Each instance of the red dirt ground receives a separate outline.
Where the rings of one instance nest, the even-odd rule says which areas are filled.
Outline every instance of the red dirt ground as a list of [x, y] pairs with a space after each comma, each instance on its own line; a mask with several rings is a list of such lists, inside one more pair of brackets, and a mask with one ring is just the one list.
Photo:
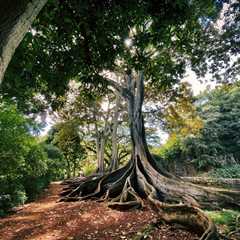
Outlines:
[[[59, 183], [51, 183], [49, 188], [41, 198], [35, 202], [26, 204], [16, 213], [0, 220], [0, 239], [3, 240], [91, 240], [117, 240], [130, 239], [143, 229], [156, 218], [155, 213], [148, 209], [127, 211], [123, 212], [113, 210], [108, 208], [105, 203], [100, 203], [92, 201], [72, 202], [57, 202], [59, 193], [62, 187]], [[143, 239], [180, 240], [191, 240], [198, 239], [195, 235], [183, 230], [177, 229], [172, 226], [166, 225], [161, 225], [158, 229], [154, 230], [150, 236]]]

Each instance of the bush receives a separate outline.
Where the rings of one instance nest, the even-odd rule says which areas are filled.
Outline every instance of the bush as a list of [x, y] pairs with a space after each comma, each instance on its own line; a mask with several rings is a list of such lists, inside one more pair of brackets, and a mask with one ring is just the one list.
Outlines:
[[27, 201], [31, 201], [35, 199], [49, 183], [50, 181], [50, 176], [48, 175], [37, 176], [21, 175], [23, 176], [11, 177], [3, 177], [3, 175], [0, 179], [0, 193], [1, 191], [0, 198], [0, 216], [2, 216], [6, 215], [9, 211], [9, 210], [15, 206], [21, 205], [25, 203]]
[[235, 231], [238, 226], [237, 222], [237, 218], [240, 214], [240, 212], [239, 211], [223, 209], [224, 210], [218, 211], [205, 211], [206, 214], [212, 219], [219, 229], [220, 233], [226, 235], [228, 235], [230, 232]]
[[211, 177], [218, 178], [240, 178], [240, 164], [234, 164], [236, 165], [226, 166], [219, 168], [213, 170], [209, 172], [209, 176]]
[[0, 217], [5, 216], [6, 213], [8, 209], [10, 209], [12, 207], [11, 200], [11, 195], [9, 194], [3, 194], [1, 195], [0, 196]]
[[157, 149], [153, 149], [152, 153], [155, 155], [155, 158], [159, 164], [160, 164], [166, 169], [169, 171], [173, 171], [172, 166], [175, 162], [176, 161], [181, 161], [182, 151], [181, 147], [181, 143], [180, 138], [179, 139], [176, 135], [172, 135], [164, 145]]
[[48, 184], [50, 179], [47, 173], [47, 159], [46, 154], [40, 146], [35, 143], [31, 142], [28, 146], [28, 151], [26, 155], [25, 155], [21, 164], [19, 164], [18, 169], [13, 172], [12, 171], [7, 174], [0, 175], [0, 210], [1, 208], [0, 216], [3, 216], [9, 212], [9, 210], [15, 206], [22, 205], [27, 201], [34, 200], [39, 194]]
[[44, 176], [28, 176], [24, 177], [22, 181], [23, 183], [24, 188], [26, 192], [27, 198], [28, 196], [28, 201], [32, 201], [38, 197], [39, 195], [43, 190], [43, 189], [47, 187], [50, 181], [50, 176], [46, 175], [42, 175]]
[[36, 126], [32, 121], [19, 112], [15, 106], [9, 103], [1, 102], [0, 105], [0, 169], [0, 215], [2, 216], [8, 212], [13, 207], [25, 203], [26, 200], [33, 200], [50, 181], [50, 177], [48, 173], [48, 161], [47, 154], [32, 134], [33, 130]]
[[84, 176], [88, 176], [95, 172], [96, 168], [96, 165], [94, 164], [90, 164], [92, 163], [84, 165], [82, 169], [83, 171]]
[[0, 200], [0, 207], [1, 211], [0, 212], [0, 216], [4, 216], [12, 207], [19, 205], [24, 204], [27, 199], [26, 193], [24, 187], [21, 182], [19, 178], [20, 177], [8, 176], [1, 176], [0, 179], [0, 193], [1, 191]]
[[43, 147], [48, 157], [47, 164], [48, 168], [47, 173], [50, 177], [51, 175], [51, 180], [61, 180], [65, 178], [66, 171], [67, 165], [66, 160], [65, 160], [63, 155], [59, 148], [51, 144], [43, 144]]
[[42, 146], [35, 143], [33, 144], [32, 144], [29, 151], [25, 158], [25, 165], [23, 171], [24, 171], [24, 175], [35, 176], [44, 176], [47, 172], [48, 168], [47, 163], [47, 155]]

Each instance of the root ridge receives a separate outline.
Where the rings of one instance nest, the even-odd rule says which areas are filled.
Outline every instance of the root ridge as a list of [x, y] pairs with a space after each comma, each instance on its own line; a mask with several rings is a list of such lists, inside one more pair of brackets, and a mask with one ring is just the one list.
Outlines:
[[169, 223], [179, 223], [190, 227], [199, 234], [201, 240], [214, 240], [218, 239], [217, 229], [211, 219], [199, 208], [205, 206], [211, 202], [212, 207], [230, 204], [240, 207], [238, 202], [234, 201], [234, 196], [240, 196], [240, 192], [226, 192], [222, 190], [212, 189], [195, 185], [190, 183], [186, 183], [176, 178], [172, 178], [162, 175], [151, 165], [151, 161], [145, 156], [138, 155], [131, 159], [127, 165], [115, 171], [102, 176], [91, 176], [84, 179], [77, 179], [66, 181], [67, 186], [61, 194], [61, 201], [76, 201], [90, 199], [95, 199], [101, 201], [107, 201], [109, 207], [120, 210], [127, 210], [131, 208], [142, 208], [145, 204], [149, 204], [158, 214], [159, 218]]

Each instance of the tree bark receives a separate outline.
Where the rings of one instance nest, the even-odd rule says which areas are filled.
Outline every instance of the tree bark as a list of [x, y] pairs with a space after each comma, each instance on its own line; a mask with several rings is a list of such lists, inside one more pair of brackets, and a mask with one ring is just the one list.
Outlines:
[[95, 133], [96, 137], [95, 139], [96, 147], [97, 166], [97, 168], [96, 172], [102, 174], [103, 174], [104, 170], [104, 159], [102, 162], [102, 144], [103, 146], [101, 134], [98, 128], [97, 121], [98, 121], [97, 116], [97, 112], [96, 114], [97, 109], [94, 107], [93, 117], [95, 121], [94, 125], [95, 129]]
[[105, 138], [104, 134], [106, 133], [103, 133], [102, 137], [101, 135], [100, 148], [99, 155], [98, 166], [98, 170], [100, 174], [104, 174], [105, 170], [104, 161], [104, 156], [105, 142]]
[[32, 23], [39, 13], [45, 4], [46, 4], [47, 0], [12, 0], [10, 1], [1, 1], [0, 4], [0, 85], [2, 81], [5, 73], [5, 72], [12, 57], [16, 49], [22, 40], [24, 36], [29, 29]]
[[95, 122], [96, 139], [96, 146], [97, 164], [97, 173], [101, 174], [100, 175], [104, 174], [105, 170], [104, 161], [104, 155], [105, 145], [106, 135], [105, 137], [107, 130], [107, 123], [105, 120], [105, 123], [104, 128], [102, 132], [98, 130], [98, 127], [96, 123]]
[[67, 165], [67, 178], [70, 178], [71, 176], [71, 166], [70, 161], [67, 157], [66, 159]]
[[118, 169], [119, 165], [118, 152], [117, 135], [118, 123], [119, 114], [120, 100], [120, 96], [116, 91], [116, 101], [114, 113], [112, 123], [113, 123], [112, 132], [112, 140], [111, 138], [112, 144], [111, 160], [110, 167], [110, 172], [114, 171], [114, 170]]
[[181, 177], [182, 180], [185, 181], [200, 185], [205, 186], [217, 187], [230, 189], [235, 190], [240, 190], [240, 178], [223, 178], [197, 177]]

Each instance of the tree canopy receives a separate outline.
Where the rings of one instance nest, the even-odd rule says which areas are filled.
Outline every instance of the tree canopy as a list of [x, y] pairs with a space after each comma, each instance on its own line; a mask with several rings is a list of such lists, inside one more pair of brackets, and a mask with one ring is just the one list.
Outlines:
[[[180, 1], [176, 2], [148, 1], [101, 1], [101, 5], [98, 1], [82, 1], [77, 0], [63, 2], [49, 1], [33, 25], [32, 30], [28, 32], [14, 56], [2, 86], [5, 95], [13, 96], [19, 98], [19, 103], [25, 110], [29, 108], [33, 111], [42, 110], [44, 104], [35, 97], [37, 93], [43, 94], [55, 107], [56, 97], [63, 94], [70, 79], [74, 78], [79, 80], [87, 85], [91, 84], [96, 87], [108, 84], [102, 75], [103, 70], [124, 72], [128, 69], [146, 69], [145, 79], [149, 80], [158, 88], [164, 88], [177, 82], [184, 72], [187, 59], [197, 61], [198, 54], [193, 53], [194, 48], [203, 46], [202, 29], [203, 25], [199, 19], [206, 18], [215, 18], [221, 6], [220, 2], [210, 1]], [[36, 107], [32, 109], [24, 103], [33, 102]], [[132, 45], [128, 47], [124, 44], [128, 39]]]
[[[186, 164], [190, 164], [197, 169], [202, 171], [217, 168], [225, 167], [236, 164], [239, 164], [239, 130], [238, 132], [239, 124], [239, 83], [231, 85], [224, 85], [215, 89], [210, 92], [206, 91], [195, 99], [194, 105], [196, 109], [196, 113], [200, 121], [201, 119], [201, 127], [195, 132], [189, 132], [185, 135], [181, 134], [181, 132], [175, 132], [174, 135], [170, 135], [168, 142], [160, 148], [160, 154], [167, 162], [164, 164], [172, 164], [170, 163], [179, 161], [179, 164], [182, 164], [181, 168], [184, 169]], [[178, 121], [179, 117], [177, 115], [174, 122], [177, 126], [177, 129], [182, 129], [182, 121]]]

